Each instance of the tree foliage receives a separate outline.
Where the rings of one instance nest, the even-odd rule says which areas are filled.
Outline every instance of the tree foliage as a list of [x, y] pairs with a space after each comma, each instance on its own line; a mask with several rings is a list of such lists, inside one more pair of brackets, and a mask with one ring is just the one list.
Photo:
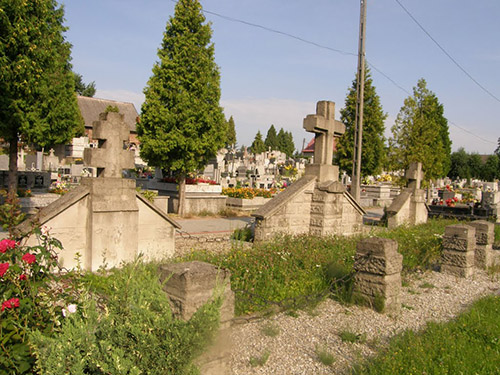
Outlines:
[[9, 142], [9, 192], [16, 188], [18, 139], [44, 147], [67, 142], [74, 137], [83, 133], [83, 122], [80, 115], [75, 94], [74, 78], [69, 61], [71, 46], [65, 39], [63, 34], [66, 29], [63, 25], [64, 12], [55, 0], [35, 0], [31, 1], [13, 0], [0, 0], [0, 137]]
[[[371, 76], [369, 69], [366, 69], [365, 79], [363, 121], [362, 151], [361, 172], [362, 176], [374, 175], [380, 173], [386, 154], [384, 133], [385, 129], [384, 121], [388, 115], [384, 113]], [[346, 125], [346, 130], [343, 136], [339, 138], [336, 146], [337, 150], [337, 162], [342, 170], [345, 170], [348, 174], [352, 174], [352, 163], [353, 157], [356, 114], [357, 86], [357, 77], [349, 89], [345, 102], [345, 107], [340, 110], [341, 116], [341, 121]]]
[[258, 131], [250, 148], [252, 153], [256, 154], [261, 153], [266, 151], [266, 146], [263, 140], [262, 135], [260, 132], [261, 131]]
[[390, 143], [393, 162], [399, 169], [407, 169], [411, 162], [421, 162], [426, 178], [431, 179], [446, 176], [450, 166], [451, 142], [449, 138], [447, 121], [444, 115], [444, 107], [439, 102], [435, 94], [428, 89], [425, 79], [420, 79], [413, 91], [413, 96], [406, 98], [402, 107], [391, 130], [393, 135]]
[[290, 158], [293, 154], [295, 150], [295, 145], [293, 140], [293, 136], [291, 132], [286, 131], [285, 132], [283, 128], [281, 128], [277, 136], [278, 142], [278, 150], [284, 153]]
[[496, 179], [500, 178], [500, 164], [499, 157], [495, 154], [489, 156], [484, 164], [481, 169], [481, 176], [482, 180], [487, 181], [493, 181]]
[[137, 126], [138, 136], [141, 143], [141, 156], [150, 165], [178, 172], [181, 176], [202, 169], [226, 142], [226, 125], [222, 109], [219, 104], [220, 96], [220, 77], [219, 70], [214, 60], [214, 47], [210, 40], [212, 33], [210, 25], [206, 23], [199, 0], [179, 0], [175, 8], [175, 15], [169, 19], [161, 46], [158, 51], [159, 62], [154, 64], [153, 73], [144, 90], [145, 100], [142, 106], [141, 122]]
[[232, 115], [230, 117], [226, 124], [227, 126], [227, 134], [226, 145], [230, 147], [235, 147], [235, 146], [237, 142], [236, 136], [235, 123]]
[[448, 175], [451, 179], [455, 179], [464, 178], [469, 179], [471, 176], [469, 165], [469, 155], [463, 148], [459, 148], [458, 151], [452, 153], [450, 158], [451, 162], [450, 171], [449, 169]]
[[78, 74], [79, 73], [74, 73], [75, 87], [76, 92], [81, 96], [92, 97], [95, 95], [96, 91], [95, 82], [93, 81], [88, 84], [84, 84], [82, 75]]
[[276, 129], [275, 128], [273, 123], [268, 130], [264, 143], [265, 143], [266, 149], [274, 150], [278, 150], [279, 148], [279, 141]]

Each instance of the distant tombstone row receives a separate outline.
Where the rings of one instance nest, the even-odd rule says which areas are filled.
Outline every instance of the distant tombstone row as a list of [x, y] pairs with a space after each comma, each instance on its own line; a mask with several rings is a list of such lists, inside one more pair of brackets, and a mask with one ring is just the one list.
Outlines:
[[[17, 181], [18, 183], [18, 187], [24, 189], [46, 189], [50, 186], [51, 182], [51, 176], [50, 172], [40, 172], [22, 171], [18, 173]], [[0, 187], [7, 188], [8, 186], [8, 171], [0, 171]]]

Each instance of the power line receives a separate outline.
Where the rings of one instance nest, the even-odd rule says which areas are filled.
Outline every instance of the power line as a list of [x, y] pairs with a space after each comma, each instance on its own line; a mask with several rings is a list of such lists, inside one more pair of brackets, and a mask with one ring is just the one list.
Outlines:
[[419, 27], [437, 46], [464, 74], [469, 78], [479, 87], [494, 99], [500, 103], [500, 99], [498, 98], [481, 84], [458, 63], [455, 58], [454, 58], [447, 52], [417, 20], [402, 4], [399, 0], [395, 0], [399, 5], [408, 15]]
[[[344, 51], [327, 46], [322, 45], [318, 43], [278, 30], [232, 17], [213, 12], [208, 10], [202, 9], [202, 12], [216, 16], [229, 21], [243, 24], [249, 26], [259, 28], [263, 30], [301, 41], [301, 42], [344, 55], [354, 56], [358, 56], [358, 54]], [[410, 96], [412, 95], [411, 93], [367, 60], [368, 65], [388, 80], [398, 88]], [[472, 132], [465, 129], [448, 120], [450, 124], [475, 137], [487, 143], [496, 144], [496, 143], [485, 139]], [[469, 77], [481, 87], [483, 87], [477, 82], [455, 62]], [[433, 40], [434, 40], [416, 20], [414, 20], [429, 36]], [[495, 99], [499, 100], [487, 90], [482, 88], [487, 92]], [[399, 0], [395, 0], [405, 11], [407, 10], [399, 3]], [[178, 0], [169, 0], [176, 4]], [[413, 16], [407, 11], [407, 12], [413, 19]], [[439, 44], [435, 42], [440, 48]], [[442, 50], [448, 55], [446, 51]], [[449, 56], [452, 60], [451, 56]]]

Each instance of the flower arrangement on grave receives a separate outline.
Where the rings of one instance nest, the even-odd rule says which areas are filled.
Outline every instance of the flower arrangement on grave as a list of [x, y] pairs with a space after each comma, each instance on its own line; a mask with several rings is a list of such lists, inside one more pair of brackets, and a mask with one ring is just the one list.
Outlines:
[[[195, 177], [193, 178], [186, 178], [186, 181], [185, 179], [187, 185], [204, 184], [214, 185], [218, 185], [219, 184], [215, 181], [210, 179], [200, 178]], [[172, 183], [176, 183], [176, 185], [179, 181], [178, 177], [163, 177], [162, 182]]]
[[49, 193], [52, 193], [62, 195], [66, 194], [69, 190], [68, 184], [66, 182], [58, 181], [54, 181], [49, 188]]
[[229, 197], [247, 199], [252, 199], [256, 197], [271, 198], [281, 190], [275, 188], [267, 189], [243, 188], [222, 188], [222, 195], [225, 195]]

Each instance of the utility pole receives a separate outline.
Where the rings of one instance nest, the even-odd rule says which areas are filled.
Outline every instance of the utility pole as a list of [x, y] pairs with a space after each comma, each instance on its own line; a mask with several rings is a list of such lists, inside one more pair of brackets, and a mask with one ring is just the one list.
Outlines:
[[356, 91], [357, 93], [354, 140], [352, 177], [351, 188], [351, 193], [355, 200], [359, 202], [361, 193], [361, 158], [362, 142], [363, 120], [364, 96], [365, 66], [365, 49], [366, 27], [366, 8], [367, 0], [360, 0], [360, 22], [359, 35], [358, 58], [357, 83]]

